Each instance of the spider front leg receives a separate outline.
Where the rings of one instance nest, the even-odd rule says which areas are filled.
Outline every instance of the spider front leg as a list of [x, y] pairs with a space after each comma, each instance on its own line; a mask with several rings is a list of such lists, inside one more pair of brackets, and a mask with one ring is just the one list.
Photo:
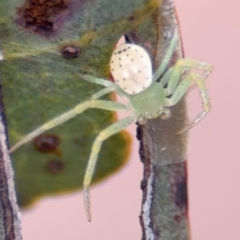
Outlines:
[[49, 121], [38, 128], [27, 135], [13, 146], [9, 151], [9, 154], [13, 152], [21, 146], [26, 143], [30, 141], [34, 138], [46, 131], [51, 129], [59, 125], [80, 114], [84, 111], [89, 108], [94, 108], [113, 111], [117, 111], [128, 110], [129, 107], [121, 103], [116, 102], [112, 101], [100, 100], [90, 100], [79, 104], [72, 109]]
[[[180, 83], [177, 87], [173, 93], [171, 97], [166, 99], [166, 106], [170, 107], [178, 103], [191, 86], [194, 81], [196, 83], [198, 88], [199, 88], [200, 94], [203, 104], [203, 106], [204, 110], [188, 125], [183, 129], [176, 133], [180, 134], [196, 125], [198, 123], [203, 119], [210, 110], [211, 107], [209, 98], [208, 97], [207, 91], [205, 83], [205, 75], [198, 75], [197, 73], [191, 72], [180, 82]], [[175, 78], [174, 81], [176, 81]]]
[[77, 74], [75, 75], [89, 82], [101, 85], [107, 87], [111, 87], [116, 86], [116, 84], [108, 80], [103, 79], [101, 78], [97, 78], [90, 75], [84, 74]]
[[88, 220], [89, 221], [91, 221], [90, 197], [89, 188], [94, 172], [99, 152], [101, 148], [102, 142], [111, 136], [119, 132], [124, 129], [135, 121], [135, 117], [134, 116], [130, 116], [123, 119], [122, 119], [108, 127], [99, 133], [99, 134], [96, 138], [93, 144], [90, 156], [85, 174], [84, 179], [83, 185], [84, 203]]
[[175, 65], [168, 70], [164, 75], [161, 80], [161, 83], [164, 87], [167, 83], [167, 87], [165, 91], [167, 96], [171, 95], [175, 90], [182, 76], [184, 70], [187, 70], [187, 73], [185, 77], [189, 74], [192, 69], [195, 69], [203, 71], [201, 75], [203, 79], [206, 79], [209, 75], [212, 72], [213, 68], [210, 64], [203, 62], [196, 61], [191, 59], [181, 59], [177, 61]]
[[[76, 75], [83, 79], [89, 82], [101, 85], [106, 87], [106, 89], [101, 90], [97, 93], [92, 96], [92, 99], [95, 99], [100, 97], [106, 94], [112, 92], [110, 91], [114, 91], [120, 96], [128, 98], [128, 95], [115, 83], [111, 82], [111, 81], [100, 78], [96, 78], [90, 75], [84, 74], [78, 74]], [[110, 90], [111, 88], [113, 90]], [[107, 90], [108, 88], [109, 90]]]
[[97, 99], [111, 92], [115, 91], [115, 88], [113, 87], [109, 87], [105, 88], [99, 91], [91, 96], [91, 99]]
[[167, 67], [175, 50], [179, 40], [179, 33], [176, 28], [175, 28], [173, 36], [169, 45], [168, 49], [164, 58], [161, 64], [156, 71], [153, 76], [153, 81], [157, 81], [158, 79], [163, 73]]

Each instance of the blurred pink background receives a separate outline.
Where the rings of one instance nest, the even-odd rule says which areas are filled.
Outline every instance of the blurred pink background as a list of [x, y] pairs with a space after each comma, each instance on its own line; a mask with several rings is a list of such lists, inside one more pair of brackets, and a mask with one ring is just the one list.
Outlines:
[[[189, 212], [191, 223], [191, 234], [193, 240], [240, 240], [240, 234], [240, 98], [240, 4], [238, 0], [221, 1], [213, 0], [175, 0], [178, 15], [180, 22], [185, 53], [186, 57], [211, 63], [215, 69], [213, 73], [207, 80], [208, 89], [212, 104], [212, 111], [201, 123], [190, 131], [188, 158], [189, 190]], [[107, 180], [91, 189], [93, 221], [89, 224], [86, 219], [81, 192], [60, 197], [46, 198], [38, 202], [31, 210], [23, 212], [22, 216], [23, 240], [76, 240], [80, 239], [93, 240], [133, 240], [141, 239], [141, 231], [138, 218], [140, 211], [141, 196], [140, 183], [142, 176], [142, 165], [139, 160], [138, 151], [138, 143], [135, 139], [135, 125], [129, 129], [132, 134], [134, 141], [130, 163], [118, 173]], [[189, 94], [188, 101], [190, 112], [193, 118], [200, 110], [202, 105], [196, 89]]]

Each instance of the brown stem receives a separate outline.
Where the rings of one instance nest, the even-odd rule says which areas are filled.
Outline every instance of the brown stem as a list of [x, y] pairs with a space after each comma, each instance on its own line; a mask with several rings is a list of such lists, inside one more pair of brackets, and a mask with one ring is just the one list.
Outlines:
[[[138, 138], [140, 142], [140, 154], [144, 167], [143, 179], [141, 186], [143, 193], [142, 208], [140, 218], [143, 236], [142, 237], [143, 240], [190, 240], [189, 231], [188, 209], [187, 186], [186, 156], [187, 142], [187, 137], [186, 133], [179, 135], [176, 134], [179, 130], [184, 128], [187, 118], [185, 99], [184, 99], [171, 109], [171, 117], [167, 120], [156, 119], [149, 121], [146, 125], [138, 126]], [[155, 68], [161, 64], [162, 58], [167, 50], [175, 27], [179, 28], [175, 13], [175, 9], [173, 1], [169, 0], [164, 0], [158, 10], [157, 17], [158, 32], [159, 32], [156, 48], [155, 59]], [[170, 65], [174, 64], [177, 60], [183, 57], [183, 53], [181, 45], [181, 40], [172, 57]]]
[[14, 187], [13, 175], [13, 171], [10, 157], [8, 153], [8, 146], [6, 125], [4, 108], [2, 94], [2, 90], [0, 87], [0, 240], [20, 240], [22, 239], [21, 235], [20, 214], [17, 204], [16, 199], [16, 195]]

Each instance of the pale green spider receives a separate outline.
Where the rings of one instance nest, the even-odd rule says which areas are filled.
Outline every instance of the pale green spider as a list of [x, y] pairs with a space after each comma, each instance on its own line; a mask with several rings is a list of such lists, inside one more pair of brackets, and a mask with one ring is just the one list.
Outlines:
[[[113, 83], [109, 81], [91, 76], [79, 74], [81, 78], [93, 83], [99, 84], [106, 87], [93, 95], [90, 100], [79, 104], [72, 109], [51, 120], [27, 135], [12, 147], [9, 151], [11, 153], [21, 146], [47, 130], [57, 126], [81, 113], [89, 108], [95, 108], [113, 111], [133, 111], [129, 116], [118, 121], [100, 132], [93, 144], [84, 179], [83, 185], [84, 201], [88, 220], [91, 221], [89, 188], [94, 171], [101, 145], [104, 140], [117, 133], [136, 121], [142, 124], [146, 123], [147, 119], [153, 119], [161, 116], [162, 120], [170, 117], [170, 111], [168, 108], [178, 103], [194, 82], [198, 86], [203, 103], [204, 109], [198, 117], [184, 129], [179, 132], [183, 132], [197, 124], [207, 114], [210, 109], [210, 103], [208, 98], [204, 80], [211, 72], [213, 68], [209, 64], [188, 59], [181, 59], [177, 61], [175, 65], [171, 67], [166, 71], [167, 67], [178, 42], [178, 34], [174, 33], [169, 48], [162, 63], [153, 76], [152, 73], [152, 67], [149, 55], [142, 47], [132, 44], [121, 44], [113, 53], [110, 64], [111, 71], [116, 83]], [[97, 99], [111, 92], [113, 92], [128, 99], [129, 103], [127, 105], [117, 102]], [[202, 70], [203, 74], [198, 74], [190, 70], [193, 68]], [[160, 78], [160, 82], [155, 81]]]

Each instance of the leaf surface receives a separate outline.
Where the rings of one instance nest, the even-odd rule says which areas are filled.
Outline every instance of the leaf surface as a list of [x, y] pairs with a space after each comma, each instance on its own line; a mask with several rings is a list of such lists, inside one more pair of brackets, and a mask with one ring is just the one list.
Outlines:
[[[139, 0], [127, 1], [117, 0], [113, 1], [109, 0], [67, 1], [62, 0], [48, 1], [33, 0], [25, 1], [1, 0], [0, 5], [0, 49], [4, 57], [0, 67], [0, 77], [3, 91], [11, 146], [24, 136], [49, 120], [65, 112], [81, 102], [88, 100], [92, 94], [101, 89], [101, 86], [86, 82], [75, 75], [79, 73], [87, 73], [97, 77], [103, 77], [110, 80], [109, 66], [108, 65], [110, 56], [120, 36], [137, 27], [146, 16], [150, 15], [157, 7], [160, 1], [156, 0], [143, 1]], [[39, 196], [49, 194], [65, 192], [81, 187], [87, 162], [94, 139], [99, 132], [116, 120], [115, 114], [107, 111], [92, 109], [49, 131], [39, 138], [23, 146], [13, 153], [18, 199], [21, 206], [26, 206]], [[130, 140], [128, 135], [121, 133], [112, 137], [103, 144], [93, 182], [99, 180], [115, 171], [125, 163], [129, 152], [129, 146]]]

